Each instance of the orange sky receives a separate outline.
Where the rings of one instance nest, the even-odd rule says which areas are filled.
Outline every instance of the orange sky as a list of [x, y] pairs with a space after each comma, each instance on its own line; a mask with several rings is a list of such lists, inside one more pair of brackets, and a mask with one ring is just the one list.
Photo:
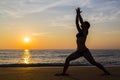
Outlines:
[[[120, 4], [119, 6], [120, 2], [119, 0], [112, 1], [106, 0], [95, 1], [97, 0], [85, 0], [87, 1], [81, 0], [61, 0], [59, 1], [55, 0], [49, 1], [51, 0], [45, 0], [41, 1], [37, 0], [27, 2], [23, 0], [22, 1], [18, 0], [7, 1], [1, 0], [0, 3], [1, 10], [0, 11], [0, 49], [51, 49], [76, 49], [76, 36], [75, 36], [77, 32], [75, 25], [75, 8], [79, 6], [81, 7], [82, 11], [83, 11], [81, 15], [83, 16], [84, 20], [88, 20], [90, 22], [91, 26], [87, 40], [87, 41], [86, 45], [91, 49], [120, 49], [120, 26], [119, 28], [120, 22], [120, 18], [119, 20], [120, 14]], [[30, 37], [30, 41], [31, 42], [27, 43], [24, 41], [25, 36], [26, 36]]]

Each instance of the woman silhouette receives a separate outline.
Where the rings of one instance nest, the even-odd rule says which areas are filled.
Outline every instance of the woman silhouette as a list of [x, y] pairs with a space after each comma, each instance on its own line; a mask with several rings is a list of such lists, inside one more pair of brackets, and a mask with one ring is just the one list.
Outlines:
[[[73, 53], [69, 55], [66, 59], [64, 66], [63, 72], [61, 74], [57, 74], [59, 77], [59, 75], [66, 76], [69, 74], [66, 74], [66, 72], [69, 66], [70, 61], [74, 60], [80, 57], [85, 57], [91, 64], [96, 66], [100, 69], [106, 74], [104, 75], [110, 75], [110, 73], [99, 63], [95, 61], [91, 54], [89, 50], [86, 46], [85, 44], [88, 33], [88, 28], [89, 30], [90, 26], [89, 22], [85, 21], [83, 23], [83, 20], [80, 13], [83, 11], [80, 11], [80, 8], [77, 8], [76, 11], [76, 27], [78, 32], [76, 36], [77, 40], [76, 39], [77, 46], [77, 50]], [[79, 20], [81, 24], [81, 26], [79, 26], [79, 25]]]

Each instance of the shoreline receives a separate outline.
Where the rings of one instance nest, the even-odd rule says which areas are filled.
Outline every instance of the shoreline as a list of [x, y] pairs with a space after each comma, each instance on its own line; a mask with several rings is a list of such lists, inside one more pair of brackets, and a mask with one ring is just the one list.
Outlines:
[[[3, 67], [60, 67], [64, 66], [64, 63], [53, 63], [55, 64], [47, 63], [42, 63], [44, 64], [39, 63], [37, 64], [2, 64], [1, 63], [0, 68]], [[87, 66], [89, 65], [79, 64], [70, 64], [70, 66]]]
[[[39, 63], [35, 64], [0, 64], [0, 68], [11, 67], [63, 67], [64, 65], [64, 63], [53, 63], [55, 64], [47, 63]], [[93, 65], [89, 65], [81, 64], [70, 64], [70, 66], [77, 66], [82, 67], [80, 66], [89, 67], [95, 67]], [[120, 67], [120, 65], [110, 65], [108, 66], [104, 66], [107, 67]]]

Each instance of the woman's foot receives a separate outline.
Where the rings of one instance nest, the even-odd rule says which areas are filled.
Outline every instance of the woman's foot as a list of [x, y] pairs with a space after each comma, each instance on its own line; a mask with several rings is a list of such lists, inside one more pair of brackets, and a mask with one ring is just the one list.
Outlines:
[[108, 71], [107, 73], [102, 74], [102, 76], [106, 76], [106, 75], [110, 76], [111, 75]]
[[110, 72], [107, 71], [106, 73], [107, 75], [111, 75]]

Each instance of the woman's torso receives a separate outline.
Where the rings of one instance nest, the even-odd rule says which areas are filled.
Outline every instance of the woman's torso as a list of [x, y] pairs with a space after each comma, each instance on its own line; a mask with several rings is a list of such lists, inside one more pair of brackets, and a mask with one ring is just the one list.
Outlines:
[[88, 30], [81, 30], [76, 36], [77, 38], [77, 42], [76, 40], [77, 44], [77, 48], [78, 50], [82, 50], [86, 49], [86, 45], [85, 44], [88, 32]]

